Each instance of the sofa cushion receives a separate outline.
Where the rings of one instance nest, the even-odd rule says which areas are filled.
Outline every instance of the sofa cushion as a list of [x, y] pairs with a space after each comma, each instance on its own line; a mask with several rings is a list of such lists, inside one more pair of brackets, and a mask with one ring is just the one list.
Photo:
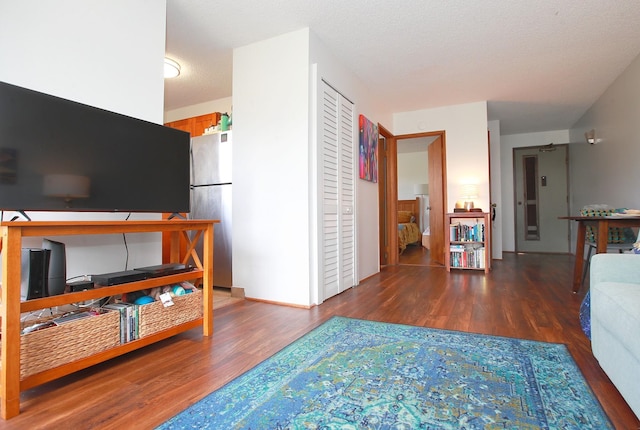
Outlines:
[[609, 282], [600, 282], [591, 287], [591, 308], [592, 318], [597, 318], [601, 325], [613, 336], [619, 339], [634, 357], [640, 357], [640, 317], [640, 285], [636, 284]]

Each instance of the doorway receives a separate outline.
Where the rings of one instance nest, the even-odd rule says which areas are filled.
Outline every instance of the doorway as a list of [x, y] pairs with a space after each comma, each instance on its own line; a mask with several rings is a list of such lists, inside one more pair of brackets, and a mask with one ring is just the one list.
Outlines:
[[538, 147], [514, 148], [514, 157], [515, 227], [516, 252], [570, 253], [569, 223], [557, 217], [569, 215], [568, 151], [567, 145], [547, 145]]
[[[446, 193], [445, 132], [439, 131], [395, 136], [379, 124], [380, 139], [379, 144], [379, 155], [380, 241], [380, 266], [403, 264], [444, 266], [444, 215], [446, 204], [444, 197]], [[405, 247], [401, 254], [398, 239], [398, 207], [421, 197], [416, 203], [414, 211], [418, 222], [421, 217], [423, 221], [417, 241]], [[419, 152], [425, 169], [417, 177], [400, 186], [398, 169], [399, 149], [405, 153], [412, 151], [412, 149], [402, 149], [403, 146], [413, 147], [414, 152]], [[429, 190], [419, 195], [415, 192], [418, 188], [425, 189]], [[421, 233], [428, 232], [427, 238]], [[415, 151], [415, 147], [420, 147], [420, 151]]]

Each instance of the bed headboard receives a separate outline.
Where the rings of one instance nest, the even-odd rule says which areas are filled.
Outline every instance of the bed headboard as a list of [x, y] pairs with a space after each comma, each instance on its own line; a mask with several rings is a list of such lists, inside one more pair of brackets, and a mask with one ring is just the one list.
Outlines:
[[398, 200], [398, 205], [397, 210], [400, 211], [411, 211], [414, 215], [417, 218], [419, 214], [419, 202], [417, 197], [416, 199], [410, 200]]

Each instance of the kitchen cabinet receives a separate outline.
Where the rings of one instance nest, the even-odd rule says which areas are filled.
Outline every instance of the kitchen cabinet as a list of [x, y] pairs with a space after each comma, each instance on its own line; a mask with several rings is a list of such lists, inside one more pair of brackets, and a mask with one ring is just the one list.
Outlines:
[[213, 113], [207, 114], [170, 122], [163, 124], [166, 126], [188, 132], [194, 137], [203, 135], [206, 128], [217, 125], [221, 117], [221, 112], [215, 112]]

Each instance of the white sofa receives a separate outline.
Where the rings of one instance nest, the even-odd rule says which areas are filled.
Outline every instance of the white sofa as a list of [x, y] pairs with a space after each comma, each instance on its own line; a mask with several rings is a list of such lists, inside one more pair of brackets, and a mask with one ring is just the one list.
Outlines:
[[640, 417], [640, 255], [630, 254], [603, 254], [594, 255], [591, 260], [590, 284], [591, 306], [591, 332], [592, 350], [600, 365], [625, 399], [637, 417]]

